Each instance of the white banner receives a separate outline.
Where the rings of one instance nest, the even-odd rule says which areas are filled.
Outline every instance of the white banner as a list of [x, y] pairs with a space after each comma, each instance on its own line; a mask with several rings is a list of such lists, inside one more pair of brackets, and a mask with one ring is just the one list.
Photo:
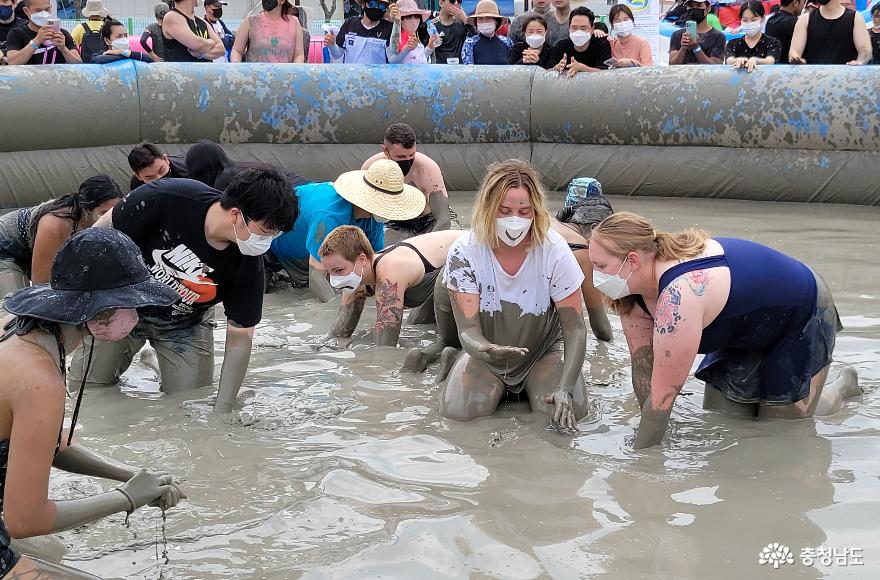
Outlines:
[[653, 58], [653, 62], [657, 65], [661, 64], [660, 53], [660, 34], [659, 30], [660, 14], [660, 0], [621, 0], [617, 3], [625, 5], [631, 9], [635, 18], [635, 34], [647, 40], [650, 44], [652, 48]]

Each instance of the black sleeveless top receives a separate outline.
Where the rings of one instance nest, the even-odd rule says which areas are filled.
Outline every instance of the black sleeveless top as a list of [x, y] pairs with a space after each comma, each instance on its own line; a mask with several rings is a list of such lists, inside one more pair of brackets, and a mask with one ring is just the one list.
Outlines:
[[820, 10], [816, 9], [809, 16], [806, 44], [804, 50], [803, 57], [807, 64], [811, 65], [822, 64], [837, 64], [842, 65], [856, 59], [858, 54], [853, 38], [855, 12], [846, 8], [842, 16], [834, 20], [828, 20], [821, 15]]
[[433, 295], [434, 283], [441, 271], [442, 267], [431, 264], [417, 248], [411, 244], [405, 241], [400, 241], [384, 249], [374, 258], [373, 264], [374, 272], [378, 263], [383, 257], [398, 247], [405, 247], [410, 249], [417, 254], [423, 265], [425, 273], [421, 281], [407, 289], [404, 294], [404, 307], [409, 308], [414, 308], [423, 304], [429, 298]]
[[[211, 62], [211, 59], [199, 59], [191, 55], [186, 46], [181, 43], [177, 40], [172, 38], [164, 38], [165, 61], [170, 62]], [[172, 9], [185, 18], [190, 29], [196, 36], [207, 39], [209, 38], [208, 27], [207, 23], [203, 20], [195, 16], [192, 20], [176, 9]]]

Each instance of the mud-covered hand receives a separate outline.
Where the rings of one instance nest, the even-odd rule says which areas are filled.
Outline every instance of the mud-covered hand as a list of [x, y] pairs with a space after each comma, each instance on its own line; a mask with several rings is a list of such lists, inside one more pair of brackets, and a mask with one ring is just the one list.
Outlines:
[[129, 512], [133, 511], [156, 500], [160, 500], [164, 495], [172, 490], [172, 486], [173, 480], [171, 475], [162, 473], [150, 472], [142, 469], [139, 473], [116, 489], [126, 496], [131, 506]]
[[167, 476], [172, 478], [169, 490], [160, 497], [150, 502], [148, 507], [156, 507], [165, 510], [175, 507], [182, 499], [187, 499], [187, 496], [178, 483], [174, 482], [172, 477], [169, 473], [162, 471], [153, 472], [154, 475], [161, 477]]
[[491, 343], [487, 343], [479, 346], [479, 352], [483, 359], [494, 364], [498, 365], [516, 361], [524, 356], [529, 352], [528, 348], [520, 347], [499, 345]]
[[545, 397], [545, 403], [549, 405], [554, 405], [555, 409], [551, 421], [551, 425], [560, 433], [572, 435], [578, 433], [577, 424], [577, 420], [574, 413], [572, 393], [567, 390], [563, 387], [559, 387], [554, 393], [550, 394]]

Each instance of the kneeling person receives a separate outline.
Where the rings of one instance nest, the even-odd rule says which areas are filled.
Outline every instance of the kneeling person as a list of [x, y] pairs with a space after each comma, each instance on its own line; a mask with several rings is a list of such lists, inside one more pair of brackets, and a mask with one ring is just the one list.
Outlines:
[[529, 163], [517, 159], [491, 165], [482, 181], [474, 214], [472, 231], [454, 242], [448, 256], [443, 281], [449, 291], [451, 306], [464, 354], [452, 366], [441, 395], [440, 412], [445, 417], [462, 421], [492, 415], [507, 389], [514, 393], [526, 390], [533, 410], [550, 414], [555, 427], [565, 432], [573, 432], [577, 421], [586, 414], [587, 393], [581, 372], [584, 359], [586, 334], [579, 291], [583, 280], [583, 274], [565, 240], [550, 228], [550, 219], [537, 170]]
[[375, 328], [375, 343], [380, 346], [396, 346], [401, 329], [403, 309], [421, 306], [432, 299], [435, 280], [440, 273], [451, 245], [464, 231], [445, 231], [428, 233], [393, 245], [375, 254], [368, 239], [359, 228], [352, 226], [341, 226], [330, 233], [320, 247], [321, 264], [330, 276], [330, 285], [343, 292], [339, 313], [327, 338], [350, 337], [359, 321], [367, 295], [375, 288], [377, 318]]
[[[115, 228], [127, 234], [140, 248], [153, 277], [179, 292], [182, 300], [172, 307], [143, 309], [139, 312], [140, 321], [130, 336], [120, 341], [95, 343], [95, 352], [102, 363], [91, 366], [86, 382], [98, 385], [114, 385], [131, 364], [133, 357], [148, 339], [158, 355], [161, 386], [165, 392], [191, 389], [212, 384], [214, 363], [213, 348], [213, 305], [223, 302], [227, 321], [225, 352], [216, 407], [217, 412], [229, 411], [245, 377], [251, 351], [254, 328], [261, 318], [264, 281], [262, 254], [268, 250], [272, 240], [292, 227], [297, 215], [297, 207], [287, 178], [273, 169], [249, 169], [238, 174], [223, 194], [197, 181], [185, 179], [163, 179], [134, 190], [95, 225]], [[81, 350], [74, 358], [70, 378], [75, 381], [82, 375], [85, 365]]]

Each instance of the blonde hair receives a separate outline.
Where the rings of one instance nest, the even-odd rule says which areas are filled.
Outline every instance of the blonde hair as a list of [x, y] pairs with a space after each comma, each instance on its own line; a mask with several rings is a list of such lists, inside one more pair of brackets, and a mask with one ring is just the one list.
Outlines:
[[[599, 243], [613, 256], [623, 259], [631, 252], [644, 252], [661, 261], [678, 260], [693, 258], [703, 253], [709, 234], [706, 230], [690, 228], [674, 234], [655, 231], [649, 221], [645, 218], [630, 212], [620, 212], [613, 214], [602, 221], [593, 229], [591, 241]], [[606, 299], [612, 309], [619, 314], [628, 314], [637, 302], [634, 296], [628, 296], [618, 300]]]
[[348, 225], [344, 225], [336, 228], [327, 235], [318, 250], [319, 257], [325, 257], [334, 254], [338, 255], [349, 261], [354, 262], [360, 254], [365, 254], [368, 260], [372, 260], [374, 256], [374, 252], [368, 239], [364, 233], [359, 227]]
[[494, 249], [499, 243], [496, 231], [496, 220], [500, 206], [507, 192], [514, 187], [525, 187], [535, 216], [531, 227], [531, 236], [530, 249], [545, 243], [550, 225], [550, 215], [545, 204], [545, 194], [537, 168], [528, 162], [520, 159], [511, 159], [489, 165], [480, 185], [472, 219], [472, 230], [478, 241]]

